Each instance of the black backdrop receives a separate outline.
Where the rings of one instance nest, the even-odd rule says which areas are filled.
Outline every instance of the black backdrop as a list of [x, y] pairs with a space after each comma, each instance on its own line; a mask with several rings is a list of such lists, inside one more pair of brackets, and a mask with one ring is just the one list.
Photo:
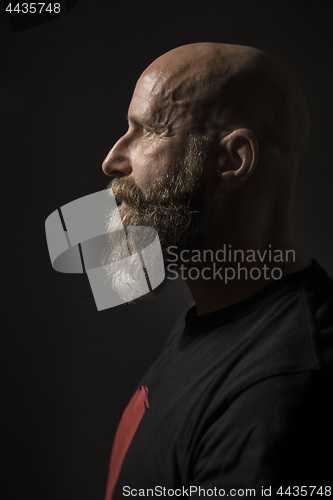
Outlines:
[[173, 322], [190, 298], [184, 283], [172, 282], [156, 299], [97, 312], [86, 276], [56, 273], [50, 265], [43, 225], [48, 215], [63, 204], [106, 187], [108, 180], [101, 170], [102, 160], [114, 142], [126, 129], [126, 112], [136, 80], [142, 71], [154, 58], [176, 46], [196, 41], [218, 41], [256, 46], [276, 55], [296, 76], [308, 99], [312, 120], [312, 139], [299, 172], [294, 207], [295, 231], [304, 249], [333, 275], [332, 242], [331, 88], [332, 14], [329, 1], [252, 0], [183, 2], [81, 0], [78, 4], [58, 19], [14, 32], [2, 7], [1, 91], [2, 139], [2, 268], [2, 362], [4, 377], [2, 404], [4, 468], [4, 492], [0, 498], [7, 500], [103, 500], [112, 439], [122, 411], [141, 376], [158, 353]]

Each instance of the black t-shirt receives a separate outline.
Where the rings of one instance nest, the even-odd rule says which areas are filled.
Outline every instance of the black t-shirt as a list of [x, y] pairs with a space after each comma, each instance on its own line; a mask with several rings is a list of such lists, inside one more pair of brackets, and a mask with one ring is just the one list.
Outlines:
[[[281, 485], [281, 493], [288, 487], [330, 486], [332, 482], [333, 424], [333, 375], [333, 282], [314, 261], [310, 267], [271, 284], [251, 298], [224, 309], [198, 317], [194, 306], [181, 316], [170, 335], [159, 357], [143, 378], [132, 405], [124, 413], [122, 430], [118, 433], [118, 447], [125, 435], [128, 443], [120, 454], [115, 450], [114, 463], [118, 461], [117, 479], [113, 498], [124, 498], [130, 490], [140, 496], [147, 495], [146, 488], [154, 488], [150, 496], [157, 497], [171, 488], [176, 496], [186, 497], [192, 485], [191, 496], [195, 497], [195, 485], [198, 491], [212, 490], [217, 498], [223, 489], [225, 496], [245, 496], [241, 489], [255, 488], [256, 496], [261, 496], [261, 488], [271, 488], [271, 498], [284, 498], [276, 493]], [[298, 496], [309, 496], [316, 497], [316, 490], [298, 490]], [[133, 428], [132, 422], [139, 404], [141, 413]], [[327, 497], [330, 490], [323, 490], [323, 498]]]

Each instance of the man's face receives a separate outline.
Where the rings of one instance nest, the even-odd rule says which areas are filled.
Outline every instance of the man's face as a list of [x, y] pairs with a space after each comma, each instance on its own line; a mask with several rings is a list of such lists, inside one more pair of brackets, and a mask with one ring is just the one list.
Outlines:
[[172, 90], [161, 72], [155, 71], [143, 75], [137, 83], [128, 112], [128, 132], [118, 140], [105, 159], [102, 167], [105, 173], [111, 176], [118, 177], [125, 176], [129, 179], [133, 179], [137, 186], [144, 191], [156, 180], [167, 173], [171, 166], [184, 161], [188, 146], [190, 132], [189, 131], [188, 116], [183, 112], [181, 103], [175, 102], [172, 96]]
[[[140, 78], [133, 95], [128, 114], [129, 129], [125, 135], [119, 139], [106, 158], [103, 164], [103, 170], [109, 175], [117, 177], [111, 184], [114, 196], [123, 203], [119, 209], [123, 224], [130, 225], [152, 227], [157, 231], [164, 253], [168, 246], [176, 246], [180, 249], [191, 247], [204, 230], [206, 222], [205, 203], [205, 179], [204, 172], [207, 161], [207, 141], [195, 134], [191, 134], [187, 115], [184, 111], [184, 105], [175, 101], [170, 86], [159, 72], [153, 72]], [[109, 233], [113, 231], [111, 219]]]
[[[135, 251], [140, 250], [151, 243], [151, 227], [157, 231], [165, 263], [168, 254], [167, 249], [172, 246], [174, 251], [199, 247], [206, 229], [207, 223], [205, 204], [204, 171], [206, 160], [206, 144], [197, 138], [192, 137], [189, 142], [188, 154], [184, 162], [170, 166], [166, 174], [162, 175], [157, 179], [143, 192], [136, 184], [133, 178], [125, 177], [115, 179], [111, 184], [113, 195], [123, 204], [110, 215], [108, 231], [109, 239], [109, 249], [104, 259], [104, 266], [111, 281], [112, 286], [123, 300], [130, 301], [137, 297], [138, 285], [136, 274], [138, 270], [133, 271], [133, 266], [124, 265], [114, 267], [114, 263], [122, 260], [128, 255], [123, 240], [123, 232], [119, 230], [119, 210], [123, 226], [140, 226], [140, 241], [135, 243], [133, 248], [133, 241], [127, 241], [128, 248]], [[150, 254], [145, 258], [152, 258], [150, 265], [156, 265], [154, 254]], [[166, 274], [169, 269], [166, 265]]]
[[[130, 105], [128, 117], [129, 125], [128, 131], [113, 147], [103, 164], [103, 169], [107, 174], [118, 177], [111, 182], [112, 193], [117, 200], [123, 202], [118, 209], [124, 226], [137, 226], [156, 229], [165, 260], [169, 246], [177, 247], [180, 251], [185, 248], [194, 248], [201, 239], [206, 227], [205, 192], [204, 172], [207, 161], [207, 140], [192, 134], [186, 127], [186, 120], [178, 115], [178, 121], [168, 99], [163, 99], [163, 87], [158, 79], [154, 86], [152, 79], [147, 78], [137, 85]], [[127, 301], [137, 297], [137, 278], [125, 265], [115, 269], [112, 263], [120, 261], [124, 258], [124, 245], [118, 225], [119, 220], [118, 213], [113, 212], [110, 217], [108, 231], [110, 242], [110, 247], [104, 261], [106, 270], [113, 287], [123, 299]], [[145, 239], [145, 230], [139, 234]]]
[[[139, 226], [152, 227], [157, 231], [164, 255], [169, 246], [175, 246], [180, 250], [192, 248], [199, 244], [207, 225], [207, 218], [205, 198], [205, 178], [204, 174], [206, 163], [206, 142], [198, 137], [190, 137], [188, 148], [185, 161], [177, 164], [169, 165], [167, 172], [153, 182], [143, 191], [131, 177], [124, 177], [113, 180], [110, 186], [116, 199], [123, 202], [118, 209], [124, 226]], [[111, 216], [108, 231], [109, 235], [114, 229], [114, 221]]]

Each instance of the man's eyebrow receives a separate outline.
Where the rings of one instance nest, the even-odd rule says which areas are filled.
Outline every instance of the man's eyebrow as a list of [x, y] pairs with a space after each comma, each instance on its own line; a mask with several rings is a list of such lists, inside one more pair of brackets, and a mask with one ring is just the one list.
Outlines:
[[130, 117], [128, 113], [126, 116], [126, 119], [129, 124], [130, 121], [135, 124], [139, 126], [146, 125], [148, 125], [148, 123], [143, 120], [141, 120], [137, 117], [132, 115]]
[[167, 128], [164, 126], [162, 126], [155, 123], [146, 119], [142, 119], [135, 115], [131, 115], [127, 114], [126, 118], [128, 123], [131, 122], [139, 127], [146, 127], [149, 129], [157, 131], [163, 131]]

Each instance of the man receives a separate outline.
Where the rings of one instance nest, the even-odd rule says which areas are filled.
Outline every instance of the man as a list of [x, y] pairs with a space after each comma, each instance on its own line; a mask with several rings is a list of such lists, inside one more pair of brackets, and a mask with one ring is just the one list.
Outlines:
[[247, 488], [252, 490], [248, 495], [281, 497], [285, 494], [298, 495], [329, 495], [332, 476], [322, 448], [332, 445], [332, 389], [333, 285], [326, 273], [302, 251], [292, 235], [290, 211], [296, 168], [308, 138], [309, 126], [307, 108], [298, 85], [286, 69], [271, 56], [254, 48], [214, 43], [198, 43], [177, 48], [161, 56], [147, 68], [138, 80], [128, 112], [129, 130], [113, 147], [103, 163], [104, 173], [116, 178], [111, 184], [115, 197], [121, 201], [120, 212], [123, 224], [154, 227], [159, 235], [167, 270], [182, 273], [196, 304], [181, 316], [158, 359], [145, 376], [124, 413], [116, 435], [112, 453], [106, 499], [137, 495], [163, 496], [244, 496]]

